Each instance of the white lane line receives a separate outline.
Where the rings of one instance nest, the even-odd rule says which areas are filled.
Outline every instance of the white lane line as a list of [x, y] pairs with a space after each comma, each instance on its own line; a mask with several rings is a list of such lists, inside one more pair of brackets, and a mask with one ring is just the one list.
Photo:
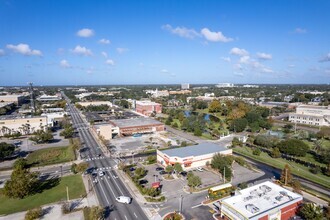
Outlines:
[[135, 212], [134, 211], [134, 215], [137, 219], [138, 218]]
[[108, 204], [110, 204], [108, 200], [102, 185], [101, 183], [99, 184], [101, 187], [101, 189]]
[[203, 205], [201, 204], [196, 205], [191, 207], [193, 209], [194, 208], [196, 208]]
[[114, 197], [116, 198], [116, 196], [114, 192], [107, 179], [105, 179], [105, 181], [109, 187]]
[[[115, 183], [117, 187], [121, 193], [123, 195], [124, 195], [121, 189], [118, 185], [115, 178], [112, 177], [114, 176], [111, 176]], [[114, 172], [112, 172], [112, 175], [114, 175]]]
[[125, 219], [128, 220], [127, 216], [125, 214]]

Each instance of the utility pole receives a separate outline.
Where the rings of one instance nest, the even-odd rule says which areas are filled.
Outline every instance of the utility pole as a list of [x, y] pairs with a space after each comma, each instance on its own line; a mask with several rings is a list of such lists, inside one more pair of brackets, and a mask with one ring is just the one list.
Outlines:
[[285, 185], [287, 185], [287, 168], [285, 168]]
[[225, 177], [225, 166], [224, 168], [224, 176], [223, 174], [224, 184], [226, 180]]
[[181, 215], [182, 211], [182, 206], [183, 200], [183, 196], [181, 193], [179, 200], [179, 212]]

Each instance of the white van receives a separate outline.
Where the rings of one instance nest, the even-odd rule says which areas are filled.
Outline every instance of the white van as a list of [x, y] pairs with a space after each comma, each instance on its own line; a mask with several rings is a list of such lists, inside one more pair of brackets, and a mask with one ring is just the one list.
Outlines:
[[118, 196], [120, 197], [116, 197], [116, 201], [120, 203], [130, 204], [128, 203], [130, 203], [132, 199], [130, 197], [124, 196]]

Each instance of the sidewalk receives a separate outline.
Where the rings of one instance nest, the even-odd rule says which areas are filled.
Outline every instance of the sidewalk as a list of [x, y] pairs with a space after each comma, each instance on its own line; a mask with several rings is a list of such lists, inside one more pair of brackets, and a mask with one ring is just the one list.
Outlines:
[[[326, 206], [324, 207], [328, 206], [328, 202], [321, 199], [313, 195], [306, 192], [302, 191], [302, 195], [304, 198], [305, 199], [310, 201], [319, 205]], [[288, 190], [292, 191], [292, 187], [284, 186], [284, 188], [288, 189]]]

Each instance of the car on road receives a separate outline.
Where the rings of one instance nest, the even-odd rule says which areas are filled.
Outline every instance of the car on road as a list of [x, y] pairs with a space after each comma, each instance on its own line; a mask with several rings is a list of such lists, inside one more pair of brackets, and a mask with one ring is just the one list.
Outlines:
[[161, 171], [165, 169], [162, 167], [158, 167], [157, 166], [156, 171]]
[[105, 175], [104, 171], [99, 171], [99, 176], [101, 177]]
[[141, 137], [143, 135], [139, 133], [135, 133], [137, 134], [133, 134], [133, 137]]
[[200, 172], [203, 172], [203, 168], [201, 167], [197, 167], [196, 170]]
[[132, 199], [132, 198], [125, 196], [118, 196], [120, 197], [116, 197], [116, 201], [120, 203], [128, 204], [131, 203]]
[[159, 172], [160, 175], [169, 174], [165, 171], [163, 170]]
[[97, 172], [93, 172], [91, 175], [93, 176], [91, 177], [95, 177], [93, 178], [97, 177]]
[[187, 175], [187, 172], [186, 171], [183, 171], [179, 173], [184, 177], [188, 176]]

